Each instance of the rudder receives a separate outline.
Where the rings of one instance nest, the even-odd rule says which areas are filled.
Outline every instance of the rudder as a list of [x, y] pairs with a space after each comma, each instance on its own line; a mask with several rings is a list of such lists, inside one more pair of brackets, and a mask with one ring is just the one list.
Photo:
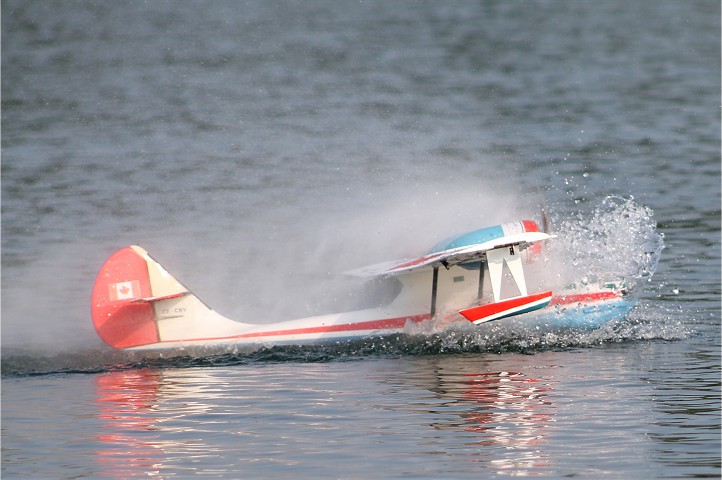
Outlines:
[[101, 339], [114, 348], [124, 348], [157, 343], [161, 340], [154, 303], [158, 301], [189, 295], [187, 289], [151, 258], [145, 250], [138, 246], [128, 246], [119, 250], [109, 257], [99, 271], [92, 293], [91, 312], [94, 326]]

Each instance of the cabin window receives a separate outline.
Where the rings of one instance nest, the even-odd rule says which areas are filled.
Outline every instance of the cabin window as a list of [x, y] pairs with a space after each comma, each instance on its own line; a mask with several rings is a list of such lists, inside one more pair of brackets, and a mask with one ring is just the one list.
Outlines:
[[401, 292], [403, 288], [401, 281], [394, 277], [382, 277], [380, 278], [375, 278], [364, 283], [361, 294], [359, 304], [356, 308], [371, 308], [388, 305], [395, 300]]

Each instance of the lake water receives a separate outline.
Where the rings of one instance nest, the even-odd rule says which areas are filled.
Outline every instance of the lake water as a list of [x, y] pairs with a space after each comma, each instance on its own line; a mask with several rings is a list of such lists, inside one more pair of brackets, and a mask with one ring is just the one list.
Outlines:
[[[35, 2], [2, 0], [2, 478], [258, 477], [263, 478], [495, 478], [511, 476], [606, 478], [720, 477], [720, 4], [714, 1], [496, 2], [160, 2]], [[97, 338], [90, 319], [90, 292], [99, 266], [113, 251], [132, 242], [142, 245], [208, 304], [232, 319], [262, 322], [294, 318], [346, 306], [357, 284], [336, 274], [363, 265], [420, 253], [450, 234], [525, 217], [538, 218], [542, 198], [561, 241], [574, 244], [576, 274], [588, 269], [636, 269], [643, 292], [630, 316], [593, 331], [508, 332], [493, 327], [400, 335], [321, 347], [275, 347], [152, 357], [113, 351]], [[666, 245], [652, 278], [648, 277], [643, 253], [660, 232]]]

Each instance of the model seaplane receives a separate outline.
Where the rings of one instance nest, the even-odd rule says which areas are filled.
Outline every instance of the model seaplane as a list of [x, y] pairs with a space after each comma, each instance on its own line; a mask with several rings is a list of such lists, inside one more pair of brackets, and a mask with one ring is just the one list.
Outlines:
[[562, 324], [596, 326], [628, 311], [633, 305], [621, 283], [614, 282], [571, 289], [555, 294], [550, 290], [528, 292], [524, 267], [541, 252], [541, 244], [554, 236], [541, 231], [534, 221], [524, 220], [476, 230], [443, 241], [419, 258], [384, 263], [348, 272], [354, 275], [389, 281], [395, 285], [394, 298], [372, 308], [266, 324], [249, 324], [230, 320], [208, 307], [139, 246], [127, 246], [111, 255], [99, 271], [92, 294], [92, 319], [99, 337], [113, 348], [133, 350], [155, 350], [221, 346], [326, 343], [350, 339], [380, 336], [405, 332], [413, 325], [436, 321], [472, 323], [478, 325], [512, 318]]

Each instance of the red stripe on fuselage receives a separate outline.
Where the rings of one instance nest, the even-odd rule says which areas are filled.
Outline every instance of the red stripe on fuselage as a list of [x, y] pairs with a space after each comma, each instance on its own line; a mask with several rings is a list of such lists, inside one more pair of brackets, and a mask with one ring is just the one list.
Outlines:
[[318, 333], [324, 333], [371, 330], [401, 328], [409, 321], [416, 323], [430, 319], [430, 314], [423, 314], [414, 316], [370, 321], [348, 324], [312, 327], [265, 332], [251, 333], [239, 335], [238, 338], [251, 338], [257, 336], [269, 336], [296, 335]]
[[373, 330], [380, 330], [398, 328], [403, 328], [407, 321], [418, 323], [430, 319], [430, 313], [410, 316], [346, 324], [311, 327], [271, 331], [253, 332], [225, 337], [216, 337], [189, 339], [183, 339], [163, 341], [158, 343], [162, 343], [198, 342], [257, 338], [272, 337], [288, 335], [301, 335], [325, 333], [346, 332]]

